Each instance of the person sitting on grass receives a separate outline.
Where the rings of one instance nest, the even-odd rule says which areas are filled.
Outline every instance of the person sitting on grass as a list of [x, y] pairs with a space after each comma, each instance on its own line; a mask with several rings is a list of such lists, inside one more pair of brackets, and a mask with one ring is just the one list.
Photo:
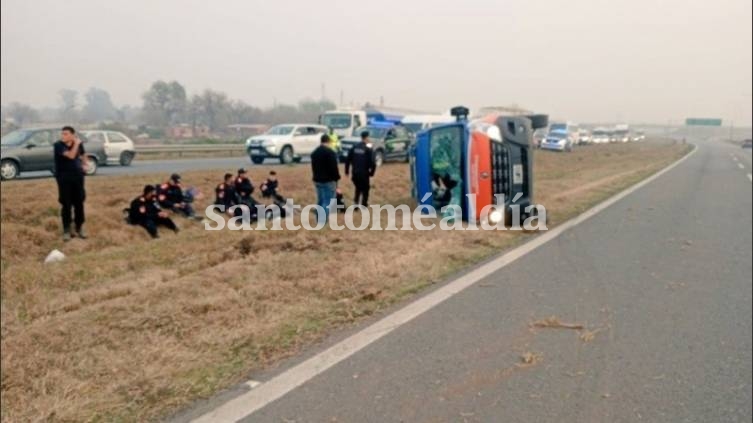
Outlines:
[[195, 213], [189, 201], [185, 198], [181, 181], [181, 177], [179, 174], [173, 173], [167, 181], [159, 186], [157, 192], [157, 198], [160, 206], [183, 216], [190, 218], [196, 218]]
[[146, 185], [143, 189], [143, 194], [132, 201], [128, 210], [128, 223], [141, 226], [146, 229], [149, 234], [152, 238], [159, 238], [158, 226], [163, 226], [177, 233], [179, 230], [175, 223], [169, 218], [166, 212], [162, 210], [156, 200], [156, 191], [154, 186], [150, 185]]
[[285, 203], [285, 198], [277, 192], [278, 188], [278, 182], [276, 173], [273, 169], [269, 174], [268, 178], [262, 183], [261, 188], [262, 198], [270, 198], [277, 202]]

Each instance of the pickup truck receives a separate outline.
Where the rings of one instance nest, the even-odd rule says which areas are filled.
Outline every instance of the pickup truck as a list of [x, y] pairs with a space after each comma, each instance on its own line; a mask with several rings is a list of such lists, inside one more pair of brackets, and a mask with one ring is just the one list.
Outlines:
[[[51, 171], [54, 175], [55, 167], [53, 145], [59, 138], [60, 128], [36, 128], [32, 129], [20, 129], [9, 133], [2, 137], [0, 144], [0, 179], [5, 180], [16, 179], [22, 172], [37, 171]], [[88, 161], [87, 175], [92, 175], [96, 173], [98, 165], [107, 162], [103, 143], [90, 141], [84, 134], [78, 133], [78, 137], [82, 140]]]
[[351, 135], [341, 140], [340, 160], [344, 162], [351, 148], [361, 141], [360, 134], [364, 131], [368, 131], [376, 165], [380, 166], [387, 160], [398, 160], [407, 162], [409, 159], [409, 149], [414, 140], [414, 135], [405, 127], [401, 125], [387, 122], [373, 122], [363, 127], [355, 129]]

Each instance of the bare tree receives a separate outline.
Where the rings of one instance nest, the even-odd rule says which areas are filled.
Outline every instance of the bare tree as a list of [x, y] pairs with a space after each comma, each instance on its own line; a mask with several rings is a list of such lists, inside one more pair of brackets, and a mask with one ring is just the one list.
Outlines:
[[26, 124], [37, 122], [39, 119], [39, 113], [35, 109], [28, 105], [16, 102], [12, 102], [6, 109], [6, 114], [13, 120], [14, 124], [20, 127]]
[[78, 105], [78, 91], [71, 89], [62, 89], [58, 92], [60, 103], [59, 116], [62, 121], [67, 122], [77, 122], [79, 118], [78, 113], [76, 109]]

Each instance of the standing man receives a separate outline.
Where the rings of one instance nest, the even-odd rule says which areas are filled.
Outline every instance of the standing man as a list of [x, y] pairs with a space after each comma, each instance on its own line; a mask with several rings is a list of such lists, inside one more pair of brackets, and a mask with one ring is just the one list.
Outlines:
[[328, 127], [328, 132], [330, 140], [330, 148], [332, 148], [335, 152], [339, 154], [340, 150], [340, 145], [338, 136], [332, 127]]
[[[63, 240], [68, 242], [73, 235], [85, 240], [87, 236], [83, 228], [85, 220], [84, 204], [85, 196], [84, 175], [88, 164], [82, 143], [74, 128], [70, 126], [64, 126], [61, 131], [61, 139], [54, 144], [55, 175], [58, 188], [59, 197], [58, 199], [61, 205], [61, 215], [63, 230]], [[71, 232], [72, 219], [75, 224], [75, 231]], [[73, 208], [74, 216], [70, 215]]]
[[345, 165], [345, 175], [347, 176], [352, 166], [352, 178], [355, 188], [355, 193], [354, 204], [359, 204], [368, 207], [368, 202], [370, 186], [370, 178], [373, 177], [376, 169], [372, 148], [368, 141], [369, 134], [367, 130], [361, 133], [361, 142], [355, 146], [349, 151]]
[[337, 155], [330, 145], [331, 140], [327, 134], [322, 134], [320, 146], [315, 149], [311, 155], [311, 164], [313, 176], [313, 181], [316, 189], [317, 199], [317, 204], [324, 209], [324, 214], [318, 216], [319, 223], [325, 222], [328, 217], [330, 212], [329, 207], [331, 201], [335, 196], [336, 185], [340, 177]]

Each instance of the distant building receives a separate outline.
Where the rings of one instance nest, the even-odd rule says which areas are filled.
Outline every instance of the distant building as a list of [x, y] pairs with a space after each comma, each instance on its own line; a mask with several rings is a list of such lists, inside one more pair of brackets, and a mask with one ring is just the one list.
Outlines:
[[210, 132], [209, 127], [204, 125], [199, 125], [195, 126], [188, 124], [179, 124], [167, 128], [165, 132], [165, 137], [168, 138], [178, 139], [185, 138], [193, 138], [210, 137]]

